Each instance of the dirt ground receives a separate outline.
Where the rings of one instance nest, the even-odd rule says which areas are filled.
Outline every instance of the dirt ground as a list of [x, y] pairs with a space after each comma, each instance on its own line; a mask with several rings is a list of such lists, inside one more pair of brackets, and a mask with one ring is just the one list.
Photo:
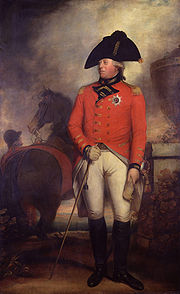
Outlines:
[[[143, 281], [145, 288], [143, 291], [135, 291], [126, 285], [118, 283], [114, 283], [111, 279], [112, 267], [112, 254], [108, 261], [108, 277], [104, 277], [102, 282], [96, 288], [89, 288], [86, 283], [88, 277], [91, 273], [93, 268], [93, 261], [88, 232], [69, 232], [59, 262], [56, 267], [52, 279], [49, 279], [52, 268], [57, 256], [60, 244], [56, 237], [49, 240], [39, 241], [35, 236], [30, 239], [23, 245], [26, 252], [26, 263], [29, 267], [32, 274], [32, 277], [8, 277], [0, 281], [0, 294], [60, 294], [67, 293], [88, 294], [92, 293], [94, 294], [137, 293], [148, 293], [179, 294], [180, 290], [178, 286], [179, 273], [178, 264], [176, 261], [159, 260], [150, 256], [146, 256], [144, 252], [136, 250], [131, 246], [129, 257], [129, 271], [142, 281]], [[110, 246], [111, 239], [109, 234], [109, 245]]]

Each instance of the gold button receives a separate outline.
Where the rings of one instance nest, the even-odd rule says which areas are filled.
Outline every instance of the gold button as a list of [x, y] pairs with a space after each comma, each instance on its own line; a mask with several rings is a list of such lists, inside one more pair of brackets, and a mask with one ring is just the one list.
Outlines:
[[96, 108], [102, 108], [102, 105], [97, 105], [96, 103]]
[[109, 106], [107, 106], [107, 110], [110, 110], [112, 108]]
[[106, 126], [109, 127], [110, 125], [108, 122]]
[[110, 132], [108, 130], [107, 132], [108, 136]]

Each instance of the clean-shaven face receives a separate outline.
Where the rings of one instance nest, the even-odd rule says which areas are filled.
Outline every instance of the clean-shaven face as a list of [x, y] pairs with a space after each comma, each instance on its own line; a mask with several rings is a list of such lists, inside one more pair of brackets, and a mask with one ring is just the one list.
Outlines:
[[113, 60], [108, 58], [104, 58], [99, 61], [98, 69], [99, 71], [100, 77], [104, 79], [108, 79], [112, 78], [117, 75], [119, 71], [118, 72], [118, 68], [113, 65]]

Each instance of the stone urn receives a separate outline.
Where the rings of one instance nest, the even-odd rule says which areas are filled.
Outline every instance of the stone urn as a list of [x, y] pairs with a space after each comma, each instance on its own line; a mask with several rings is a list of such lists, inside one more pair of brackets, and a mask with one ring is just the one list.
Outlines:
[[152, 81], [153, 88], [155, 93], [156, 99], [159, 99], [161, 109], [163, 113], [175, 126], [177, 130], [177, 135], [180, 139], [180, 44], [179, 47], [175, 49], [171, 52], [166, 54], [163, 58], [156, 61], [152, 63], [150, 69]]

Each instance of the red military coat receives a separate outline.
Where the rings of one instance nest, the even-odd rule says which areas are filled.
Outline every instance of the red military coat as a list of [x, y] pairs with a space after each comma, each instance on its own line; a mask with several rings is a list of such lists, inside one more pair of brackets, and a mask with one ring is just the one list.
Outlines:
[[97, 101], [98, 95], [93, 88], [101, 85], [97, 82], [80, 89], [73, 108], [68, 125], [69, 132], [73, 140], [79, 151], [79, 155], [76, 161], [76, 164], [82, 156], [84, 147], [87, 145], [94, 145], [98, 142], [102, 142], [115, 151], [129, 160], [129, 163], [136, 163], [141, 165], [143, 159], [146, 137], [145, 101], [140, 89], [139, 87], [131, 86], [121, 81], [111, 86], [119, 92], [107, 96]]

